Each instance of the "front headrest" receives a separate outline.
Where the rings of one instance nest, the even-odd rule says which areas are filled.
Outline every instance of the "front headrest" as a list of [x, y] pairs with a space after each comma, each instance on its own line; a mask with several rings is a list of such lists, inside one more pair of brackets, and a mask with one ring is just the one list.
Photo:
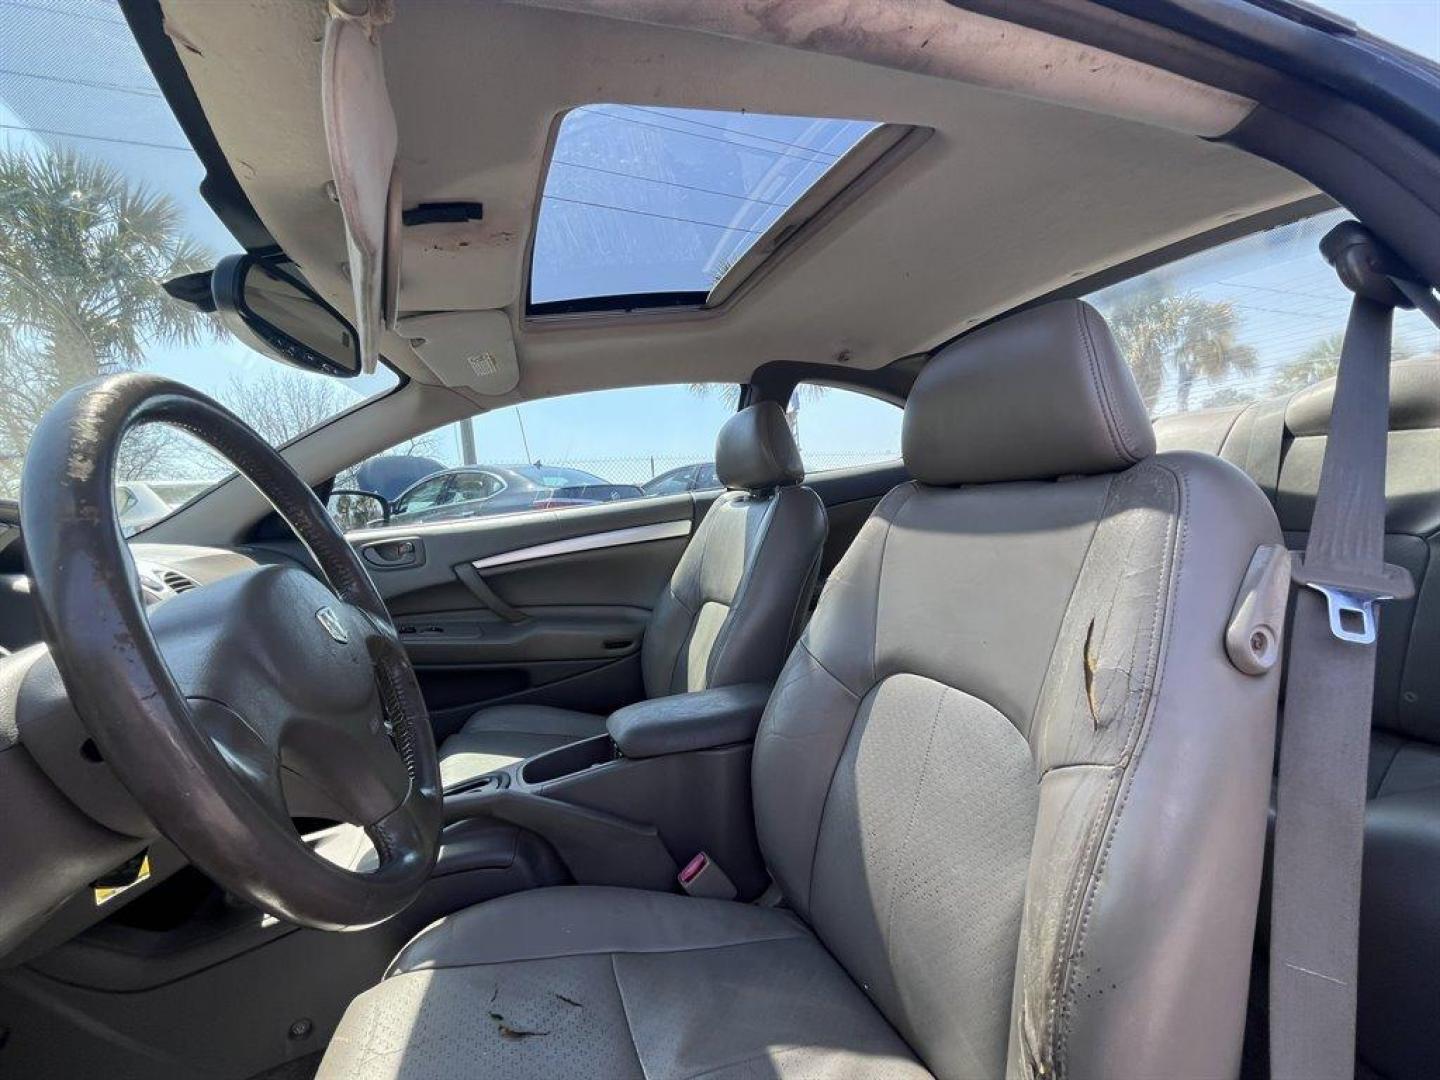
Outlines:
[[913, 478], [928, 485], [951, 485], [1054, 478], [1062, 475], [1102, 473], [1126, 468], [1156, 452], [1154, 434], [1138, 389], [1106, 323], [1088, 303], [1069, 300], [1050, 303], [1006, 318], [967, 335], [935, 355], [920, 372], [907, 399], [902, 432], [903, 459]]
[[[1439, 360], [1404, 361], [1392, 365], [1390, 379], [1389, 426], [1390, 431], [1440, 428], [1440, 361]], [[1331, 378], [1297, 393], [1287, 407], [1285, 421], [1287, 427], [1294, 436], [1327, 435], [1333, 406], [1335, 379]]]
[[800, 456], [783, 408], [771, 401], [765, 401], [741, 410], [724, 423], [717, 437], [715, 467], [718, 478], [726, 488], [759, 491], [797, 483], [805, 476]]

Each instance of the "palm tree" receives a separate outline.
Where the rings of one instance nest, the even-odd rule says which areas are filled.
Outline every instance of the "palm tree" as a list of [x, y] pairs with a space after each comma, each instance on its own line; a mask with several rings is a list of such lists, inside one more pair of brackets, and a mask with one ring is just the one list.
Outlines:
[[[815, 383], [803, 382], [796, 385], [786, 406], [786, 417], [794, 437], [799, 443], [799, 414], [802, 403], [808, 401], [813, 402], [824, 396], [829, 388]], [[723, 405], [732, 409], [737, 408], [740, 400], [740, 385], [732, 383], [717, 383], [695, 382], [687, 385], [691, 393], [701, 397], [718, 397]]]
[[1338, 368], [1340, 354], [1343, 343], [1343, 333], [1334, 333], [1311, 344], [1298, 356], [1279, 370], [1272, 380], [1271, 389], [1276, 395], [1294, 393], [1335, 374]]
[[1187, 296], [1184, 300], [1183, 333], [1174, 354], [1176, 401], [1178, 412], [1188, 411], [1191, 392], [1198, 378], [1214, 383], [1234, 372], [1243, 375], [1254, 374], [1258, 355], [1252, 346], [1239, 343], [1236, 338], [1237, 320], [1232, 304], [1227, 301], [1210, 302]]
[[1191, 294], [1162, 294], [1158, 288], [1138, 295], [1111, 313], [1110, 325], [1133, 372], [1147, 406], [1153, 411], [1166, 384], [1173, 386], [1177, 411], [1187, 411], [1196, 382], [1202, 380], [1213, 383], [1233, 373], [1252, 374], [1258, 357], [1253, 348], [1237, 341], [1238, 319], [1230, 301], [1210, 301]]
[[[1293, 360], [1276, 373], [1271, 384], [1271, 391], [1277, 395], [1294, 393], [1335, 375], [1338, 369], [1344, 336], [1343, 332], [1337, 332], [1314, 342]], [[1393, 342], [1391, 352], [1391, 363], [1409, 359], [1413, 355], [1401, 342]]]
[[194, 344], [215, 333], [211, 319], [170, 298], [160, 286], [169, 277], [207, 269], [213, 258], [184, 232], [179, 210], [168, 197], [134, 184], [110, 166], [63, 149], [32, 153], [0, 150], [0, 491], [12, 494], [18, 485], [19, 464], [37, 419], [66, 389], [98, 375], [131, 368], [143, 362], [148, 345]]

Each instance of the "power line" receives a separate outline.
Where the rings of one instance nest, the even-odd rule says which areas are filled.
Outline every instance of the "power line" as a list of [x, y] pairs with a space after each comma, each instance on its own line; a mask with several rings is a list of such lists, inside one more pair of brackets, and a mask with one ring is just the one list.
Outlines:
[[552, 164], [591, 171], [611, 176], [629, 179], [740, 200], [749, 203], [787, 209], [793, 204], [762, 199], [756, 197], [711, 189], [655, 178], [642, 176], [564, 160], [556, 158], [552, 160]]
[[768, 230], [747, 228], [670, 215], [553, 195], [545, 194], [542, 199], [648, 217], [662, 220], [693, 224], [722, 230], [761, 235]]
[[0, 123], [0, 129], [26, 133], [48, 135], [59, 137], [125, 145], [193, 154], [193, 147], [113, 137], [83, 134], [52, 129]]
[[55, 83], [118, 92], [159, 99], [163, 95], [157, 90], [82, 79], [62, 77], [5, 68], [0, 68], [0, 76], [18, 77]]
[[72, 18], [91, 21], [124, 28], [127, 24], [121, 20], [112, 19], [101, 15], [69, 9], [55, 7], [23, 0], [0, 0], [0, 5], [26, 10], [59, 15]]
[[720, 131], [750, 139], [774, 143], [781, 146], [804, 150], [838, 159], [840, 155], [814, 147], [749, 132], [742, 132], [723, 125], [696, 120], [688, 117], [679, 116], [661, 109], [626, 105], [614, 106], [646, 114]]
[[724, 139], [678, 128], [655, 124], [625, 116], [586, 107], [580, 107], [572, 111], [599, 116], [610, 120], [627, 123], [697, 139], [719, 143], [739, 149], [782, 157], [790, 157], [816, 164], [832, 164], [836, 156], [813, 150], [806, 152], [817, 156], [812, 157], [766, 147], [749, 145], [730, 139]]

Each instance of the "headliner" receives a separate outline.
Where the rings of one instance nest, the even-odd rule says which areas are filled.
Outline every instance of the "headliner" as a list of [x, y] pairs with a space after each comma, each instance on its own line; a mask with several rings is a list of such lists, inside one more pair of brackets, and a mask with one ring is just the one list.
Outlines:
[[[792, 361], [872, 368], [924, 351], [1006, 309], [1171, 243], [1314, 194], [1313, 186], [1278, 167], [1211, 139], [1243, 120], [1250, 103], [1140, 64], [928, 0], [906, 5], [903, 24], [877, 0], [815, 0], [807, 4], [689, 5], [683, 0], [551, 0], [567, 8], [454, 0], [400, 3], [379, 34], [400, 136], [399, 162], [406, 205], [455, 199], [484, 202], [484, 222], [406, 229], [399, 300], [403, 312], [504, 310], [521, 370], [517, 389], [492, 397], [461, 389], [480, 407], [598, 387], [673, 381], [744, 380], [763, 363]], [[870, 172], [717, 311], [525, 321], [523, 308], [535, 211], [553, 130], [566, 109], [596, 101], [873, 119], [933, 129], [919, 145]], [[167, 27], [234, 174], [265, 225], [321, 292], [342, 311], [352, 311], [340, 208], [330, 199], [319, 84], [324, 5], [262, 0], [214, 4], [164, 0]], [[381, 348], [394, 364], [421, 384], [444, 381], [402, 338], [388, 332]], [[867, 31], [845, 37], [820, 32], [846, 16]], [[476, 321], [491, 334], [498, 318]]]

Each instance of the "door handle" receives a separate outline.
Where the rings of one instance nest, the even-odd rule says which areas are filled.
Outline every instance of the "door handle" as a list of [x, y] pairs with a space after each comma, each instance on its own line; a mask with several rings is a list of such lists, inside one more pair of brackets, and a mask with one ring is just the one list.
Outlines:
[[530, 617], [498, 596], [475, 568], [468, 562], [457, 565], [453, 568], [457, 577], [483, 606], [506, 621], [515, 624], [525, 621]]
[[412, 568], [423, 564], [425, 557], [423, 540], [418, 537], [402, 537], [371, 541], [361, 548], [362, 557], [368, 565], [380, 569], [393, 569]]

